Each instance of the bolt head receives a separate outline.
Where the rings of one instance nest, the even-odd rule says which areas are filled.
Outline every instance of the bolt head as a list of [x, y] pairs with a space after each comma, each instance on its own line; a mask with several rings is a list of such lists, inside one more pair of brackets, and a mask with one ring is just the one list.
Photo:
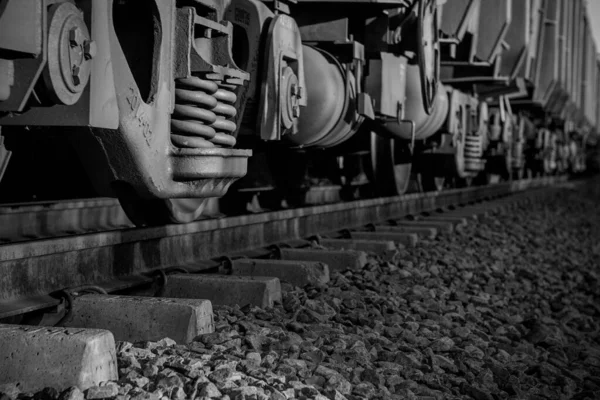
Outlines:
[[83, 43], [84, 39], [83, 33], [79, 27], [75, 27], [69, 31], [69, 39], [70, 45], [71, 47], [75, 47], [79, 46]]
[[84, 43], [84, 56], [86, 60], [90, 60], [94, 58], [96, 56], [97, 52], [97, 47], [96, 43], [92, 40], [85, 40]]
[[81, 70], [79, 66], [73, 66], [72, 71], [72, 77], [73, 83], [75, 86], [79, 86], [81, 83], [81, 78], [80, 73], [81, 75]]

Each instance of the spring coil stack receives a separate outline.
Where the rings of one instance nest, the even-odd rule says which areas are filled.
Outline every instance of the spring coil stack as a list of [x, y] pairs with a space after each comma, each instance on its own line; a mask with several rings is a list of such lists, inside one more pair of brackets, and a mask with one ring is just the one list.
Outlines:
[[512, 149], [512, 158], [511, 156], [512, 164], [512, 169], [518, 169], [523, 168], [525, 164], [524, 155], [523, 157], [525, 144], [523, 140], [517, 140], [513, 142]]
[[465, 170], [470, 171], [476, 172], [482, 170], [483, 158], [483, 136], [479, 135], [468, 135], [465, 138], [464, 153]]
[[177, 79], [175, 93], [175, 106], [171, 121], [171, 140], [176, 147], [185, 148], [232, 147], [237, 143], [233, 135], [237, 127], [235, 122], [230, 120], [236, 116], [235, 104], [237, 97], [233, 90], [235, 86], [221, 84], [214, 81], [195, 77]]

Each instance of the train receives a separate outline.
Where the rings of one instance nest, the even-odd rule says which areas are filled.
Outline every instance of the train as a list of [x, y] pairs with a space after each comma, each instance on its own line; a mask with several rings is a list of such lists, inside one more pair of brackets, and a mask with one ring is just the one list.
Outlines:
[[583, 173], [588, 149], [597, 143], [600, 124], [600, 65], [584, 0], [295, 0], [0, 0], [0, 204], [96, 197], [116, 197], [130, 220], [139, 226], [187, 223], [212, 215], [235, 214], [401, 194], [413, 191], [436, 191], [549, 174]]

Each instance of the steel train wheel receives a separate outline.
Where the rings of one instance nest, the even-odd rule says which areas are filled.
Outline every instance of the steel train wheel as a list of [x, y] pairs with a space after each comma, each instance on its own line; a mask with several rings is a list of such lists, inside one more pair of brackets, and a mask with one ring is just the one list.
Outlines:
[[474, 182], [474, 178], [472, 177], [464, 177], [466, 178], [461, 178], [457, 179], [456, 186], [458, 188], [467, 188], [473, 186]]
[[525, 178], [526, 174], [525, 168], [516, 168], [518, 169], [513, 169], [512, 174], [512, 179], [515, 180], [521, 180]]
[[420, 182], [421, 190], [424, 192], [438, 192], [443, 190], [446, 182], [446, 177], [437, 177], [430, 173], [421, 173], [419, 178]]
[[400, 195], [406, 192], [410, 181], [412, 165], [409, 158], [404, 156], [402, 152], [403, 148], [396, 140], [383, 137], [371, 131], [370, 143], [374, 185], [376, 193], [381, 196], [393, 196]]

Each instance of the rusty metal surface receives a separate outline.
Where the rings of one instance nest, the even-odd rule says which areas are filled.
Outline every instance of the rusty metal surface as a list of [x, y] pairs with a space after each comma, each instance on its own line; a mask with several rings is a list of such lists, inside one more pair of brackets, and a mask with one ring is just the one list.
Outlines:
[[0, 302], [0, 317], [5, 318], [20, 314], [45, 308], [57, 307], [60, 303], [59, 299], [46, 295], [40, 295], [17, 299], [5, 302]]
[[22, 204], [6, 204], [0, 205], [0, 243], [25, 241], [50, 237], [64, 236], [102, 230], [111, 230], [133, 226], [120, 207], [118, 200], [107, 198], [98, 198], [56, 202], [46, 202]]
[[241, 251], [263, 247], [275, 243], [303, 238], [321, 232], [334, 231], [350, 225], [357, 226], [419, 212], [511, 193], [529, 188], [552, 184], [564, 178], [544, 178], [535, 180], [499, 184], [485, 187], [454, 190], [438, 193], [413, 194], [396, 197], [382, 198], [245, 216], [200, 221], [185, 225], [174, 225], [140, 229], [130, 229], [6, 245], [0, 246], [0, 304], [6, 304], [24, 298], [42, 295], [69, 287], [127, 278], [155, 269], [183, 265]]

